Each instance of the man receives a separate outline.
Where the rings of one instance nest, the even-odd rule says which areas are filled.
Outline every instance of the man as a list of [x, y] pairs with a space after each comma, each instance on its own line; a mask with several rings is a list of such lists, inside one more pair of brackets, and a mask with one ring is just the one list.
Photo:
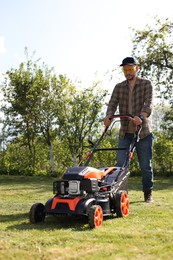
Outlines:
[[[114, 89], [107, 108], [106, 116], [104, 120], [104, 125], [108, 127], [111, 123], [110, 116], [114, 114], [118, 108], [119, 110], [119, 114], [131, 114], [133, 115], [137, 125], [142, 124], [142, 128], [140, 134], [140, 139], [136, 146], [136, 150], [138, 158], [140, 168], [142, 175], [142, 187], [144, 194], [144, 202], [153, 202], [152, 194], [153, 186], [153, 180], [152, 157], [152, 146], [154, 137], [151, 129], [150, 118], [152, 110], [153, 94], [153, 88], [151, 83], [149, 80], [138, 77], [137, 73], [139, 69], [136, 62], [133, 57], [126, 57], [121, 64], [126, 80], [122, 82], [117, 84]], [[134, 135], [135, 129], [135, 123], [131, 120], [129, 121], [121, 121], [121, 125], [119, 133], [119, 140], [118, 147], [126, 147], [128, 148]], [[121, 167], [125, 161], [127, 152], [123, 150], [119, 150], [117, 157], [117, 166]]]

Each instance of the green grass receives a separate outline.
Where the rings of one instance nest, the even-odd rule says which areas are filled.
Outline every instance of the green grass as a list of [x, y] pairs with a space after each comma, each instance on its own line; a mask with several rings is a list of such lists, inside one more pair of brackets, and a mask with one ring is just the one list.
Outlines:
[[0, 175], [0, 259], [6, 260], [23, 259], [41, 260], [72, 259], [86, 259], [90, 260], [105, 259], [140, 259], [144, 260], [173, 259], [173, 205], [172, 201], [173, 195], [173, 179], [159, 178], [155, 179], [154, 203], [150, 204], [143, 202], [143, 194], [141, 191], [141, 178], [137, 177], [129, 177], [129, 183], [130, 215], [126, 218], [107, 217], [103, 222], [103, 226], [97, 229], [90, 229], [86, 220], [78, 218], [57, 217], [51, 216], [47, 217], [44, 223], [35, 225], [29, 223], [28, 214], [33, 203], [40, 202], [44, 203], [53, 196], [52, 191], [52, 186], [53, 178], [41, 177], [26, 177], [4, 176]]

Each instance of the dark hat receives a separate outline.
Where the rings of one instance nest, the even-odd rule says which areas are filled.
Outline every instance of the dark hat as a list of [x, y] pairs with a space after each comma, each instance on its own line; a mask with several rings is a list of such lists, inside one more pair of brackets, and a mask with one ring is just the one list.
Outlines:
[[137, 65], [137, 64], [133, 57], [125, 57], [127, 58], [123, 59], [122, 64], [119, 66], [130, 65]]

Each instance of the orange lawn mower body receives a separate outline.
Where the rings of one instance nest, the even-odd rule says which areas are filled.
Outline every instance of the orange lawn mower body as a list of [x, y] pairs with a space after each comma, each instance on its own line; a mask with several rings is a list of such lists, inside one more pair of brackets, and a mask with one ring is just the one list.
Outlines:
[[[90, 161], [94, 155], [95, 152], [102, 150], [110, 150], [127, 149], [125, 148], [99, 148], [100, 143], [106, 132], [107, 128], [103, 133], [99, 140], [97, 142], [84, 165], [85, 166], [69, 167], [64, 173], [61, 179], [53, 182], [53, 190], [54, 196], [43, 205], [42, 203], [37, 203], [33, 204], [29, 212], [30, 222], [33, 223], [43, 222], [46, 215], [81, 215], [87, 217], [90, 228], [96, 228], [101, 226], [103, 222], [103, 217], [115, 214], [118, 217], [127, 217], [129, 213], [128, 181], [128, 178], [130, 174], [129, 165], [133, 153], [135, 148], [135, 145], [139, 138], [139, 127], [138, 129], [128, 151], [126, 160], [124, 163], [123, 167], [112, 166], [99, 169], [88, 166]], [[117, 118], [129, 120], [133, 120], [133, 116], [129, 115], [114, 115], [109, 118]]]

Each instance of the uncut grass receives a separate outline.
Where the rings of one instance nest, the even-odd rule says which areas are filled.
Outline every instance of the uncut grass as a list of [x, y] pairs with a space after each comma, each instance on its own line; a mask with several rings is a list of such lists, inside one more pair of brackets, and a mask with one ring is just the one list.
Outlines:
[[44, 204], [52, 195], [52, 186], [53, 178], [42, 177], [22, 177], [0, 176], [0, 259], [84, 259], [157, 259], [173, 259], [172, 247], [173, 227], [172, 215], [173, 209], [172, 199], [173, 193], [173, 179], [160, 178], [155, 180], [154, 203], [152, 204], [143, 203], [143, 195], [141, 191], [141, 179], [136, 177], [129, 177], [130, 215], [126, 218], [117, 218], [112, 216], [105, 218], [101, 228], [90, 230], [87, 219], [80, 218], [60, 217], [48, 216], [44, 223], [34, 225], [29, 223], [28, 215], [31, 205], [36, 202], [41, 202]]

